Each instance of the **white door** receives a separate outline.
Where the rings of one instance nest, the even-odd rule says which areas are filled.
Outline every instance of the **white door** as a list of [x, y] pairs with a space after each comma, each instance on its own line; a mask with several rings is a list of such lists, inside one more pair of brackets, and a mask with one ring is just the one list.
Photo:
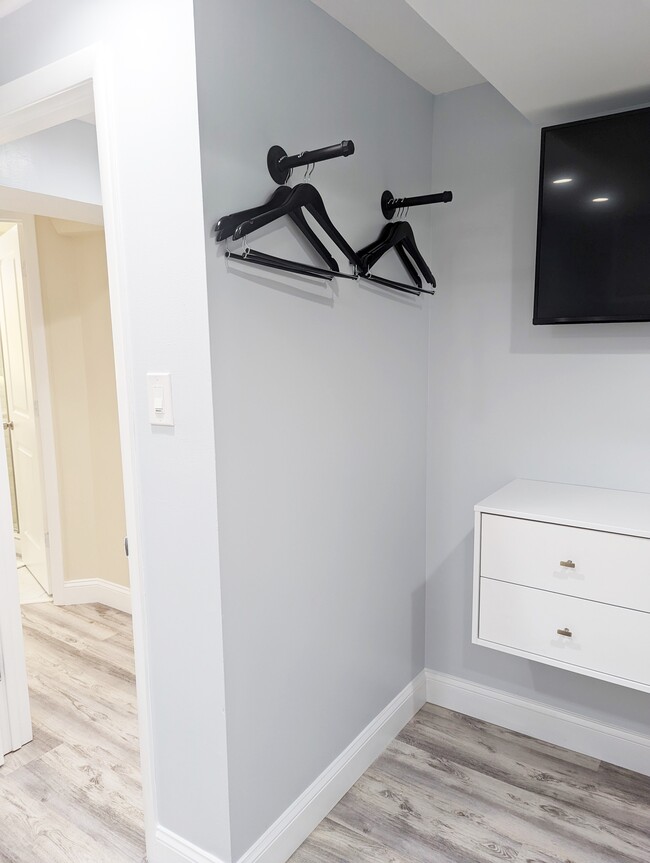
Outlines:
[[3, 761], [3, 755], [20, 747], [31, 739], [31, 725], [18, 584], [15, 555], [12, 539], [13, 534], [11, 501], [9, 491], [9, 477], [5, 458], [0, 456], [0, 669], [2, 673], [0, 677], [0, 765]]
[[37, 429], [23, 286], [18, 226], [16, 225], [0, 236], [0, 327], [6, 383], [8, 423], [13, 453], [21, 555], [22, 560], [42, 586], [49, 591], [45, 521], [38, 433]]

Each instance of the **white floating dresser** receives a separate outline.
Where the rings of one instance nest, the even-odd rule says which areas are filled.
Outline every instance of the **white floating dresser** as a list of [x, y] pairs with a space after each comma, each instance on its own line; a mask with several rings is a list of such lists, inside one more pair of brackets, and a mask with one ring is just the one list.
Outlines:
[[650, 693], [650, 494], [517, 479], [475, 506], [474, 598], [473, 603], [473, 643]]

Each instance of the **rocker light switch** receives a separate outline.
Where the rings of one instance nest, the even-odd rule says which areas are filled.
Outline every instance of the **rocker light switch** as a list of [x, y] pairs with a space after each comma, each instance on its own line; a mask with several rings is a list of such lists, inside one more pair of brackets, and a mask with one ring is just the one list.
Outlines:
[[174, 426], [171, 390], [171, 375], [168, 373], [148, 373], [147, 380], [149, 415], [149, 420], [152, 425], [170, 426]]

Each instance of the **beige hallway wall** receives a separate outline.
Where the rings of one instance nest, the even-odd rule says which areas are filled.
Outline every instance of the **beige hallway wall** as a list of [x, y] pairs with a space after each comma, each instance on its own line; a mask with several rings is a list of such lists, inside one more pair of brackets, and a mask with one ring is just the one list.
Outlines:
[[99, 578], [128, 587], [128, 569], [123, 550], [125, 520], [111, 323], [104, 235], [98, 227], [36, 217], [36, 228], [50, 383], [53, 405], [65, 581]]

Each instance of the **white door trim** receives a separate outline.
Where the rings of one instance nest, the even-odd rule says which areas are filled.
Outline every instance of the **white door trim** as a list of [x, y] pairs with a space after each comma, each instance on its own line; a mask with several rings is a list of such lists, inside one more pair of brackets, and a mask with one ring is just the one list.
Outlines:
[[[149, 662], [146, 634], [147, 630], [140, 572], [139, 536], [142, 519], [135, 483], [136, 465], [135, 424], [132, 418], [135, 399], [127, 372], [129, 365], [129, 349], [126, 320], [123, 311], [126, 304], [126, 284], [123, 245], [119, 217], [119, 190], [116, 178], [116, 147], [113, 137], [113, 114], [108, 67], [100, 46], [93, 46], [0, 87], [0, 128], [5, 130], [4, 142], [60, 123], [62, 116], [72, 120], [70, 105], [76, 105], [77, 117], [90, 113], [84, 93], [93, 92], [96, 119], [100, 174], [103, 203], [120, 433], [123, 467], [126, 520], [130, 549], [129, 564], [132, 596], [141, 762], [147, 847], [154, 848], [156, 817], [155, 791], [151, 750], [152, 737]], [[22, 650], [22, 633], [2, 632], [2, 645], [5, 656], [18, 661]]]

